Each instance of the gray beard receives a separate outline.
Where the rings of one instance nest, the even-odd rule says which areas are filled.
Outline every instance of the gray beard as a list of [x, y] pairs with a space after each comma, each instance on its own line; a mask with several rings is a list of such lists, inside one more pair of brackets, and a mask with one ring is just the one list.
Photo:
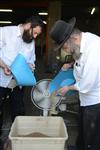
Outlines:
[[80, 46], [77, 45], [73, 43], [71, 45], [71, 52], [74, 59], [75, 60], [79, 59], [80, 55], [81, 55], [80, 50]]
[[81, 54], [80, 52], [75, 51], [72, 55], [74, 59], [74, 60], [78, 60]]

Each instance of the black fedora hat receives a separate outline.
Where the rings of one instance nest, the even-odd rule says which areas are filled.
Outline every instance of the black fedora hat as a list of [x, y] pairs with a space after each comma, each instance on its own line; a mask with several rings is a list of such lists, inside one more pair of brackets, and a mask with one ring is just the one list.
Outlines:
[[55, 41], [56, 45], [54, 49], [54, 50], [58, 50], [62, 47], [66, 40], [68, 40], [68, 39], [70, 36], [72, 32], [76, 22], [76, 18], [74, 17], [71, 19], [70, 19], [68, 23], [62, 20], [60, 20], [56, 21], [52, 28], [51, 27], [50, 33], [50, 37]]

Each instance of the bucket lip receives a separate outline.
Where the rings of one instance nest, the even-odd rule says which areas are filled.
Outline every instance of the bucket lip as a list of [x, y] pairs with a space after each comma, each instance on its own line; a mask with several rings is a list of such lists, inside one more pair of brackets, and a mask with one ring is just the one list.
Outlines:
[[25, 119], [23, 118], [27, 119], [25, 118], [29, 119], [27, 118], [38, 119], [42, 119], [40, 120], [48, 119], [52, 119], [57, 120], [55, 119], [60, 120], [64, 123], [64, 121], [63, 117], [59, 116], [16, 116], [16, 117], [12, 125], [16, 123], [14, 122], [20, 121], [18, 120], [22, 118]]

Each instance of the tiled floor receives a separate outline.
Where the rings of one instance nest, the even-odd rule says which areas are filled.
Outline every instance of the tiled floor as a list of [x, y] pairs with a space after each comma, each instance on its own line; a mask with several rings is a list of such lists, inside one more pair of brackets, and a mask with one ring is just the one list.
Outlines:
[[[77, 136], [77, 131], [78, 125], [77, 121], [78, 113], [77, 115], [78, 105], [78, 98], [77, 94], [71, 97], [67, 97], [66, 99], [67, 103], [67, 112], [63, 114], [59, 113], [59, 115], [61, 115], [64, 119], [66, 126], [68, 134], [68, 139], [67, 144], [69, 147], [69, 149], [67, 150], [74, 150], [71, 148], [75, 145], [75, 141]], [[32, 102], [31, 99], [31, 88], [33, 87], [26, 87], [25, 90], [24, 99], [26, 114], [27, 116], [32, 115], [30, 116], [35, 116], [42, 115], [42, 111], [35, 107]], [[1, 137], [1, 138], [4, 142], [7, 138], [10, 130], [11, 124], [10, 114], [9, 103], [9, 99], [5, 101], [4, 110], [4, 120], [3, 127], [2, 129], [3, 133]], [[40, 68], [36, 70], [37, 78], [39, 80], [46, 78], [50, 78], [50, 74], [46, 73], [45, 74], [45, 69], [42, 61], [41, 63], [39, 59], [39, 63], [37, 64], [37, 68]]]

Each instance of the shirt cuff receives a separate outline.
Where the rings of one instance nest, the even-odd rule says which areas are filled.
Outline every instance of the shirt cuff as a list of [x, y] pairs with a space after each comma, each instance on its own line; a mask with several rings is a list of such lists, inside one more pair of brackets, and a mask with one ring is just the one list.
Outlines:
[[79, 82], [78, 82], [74, 84], [75, 88], [79, 91], [80, 91]]

